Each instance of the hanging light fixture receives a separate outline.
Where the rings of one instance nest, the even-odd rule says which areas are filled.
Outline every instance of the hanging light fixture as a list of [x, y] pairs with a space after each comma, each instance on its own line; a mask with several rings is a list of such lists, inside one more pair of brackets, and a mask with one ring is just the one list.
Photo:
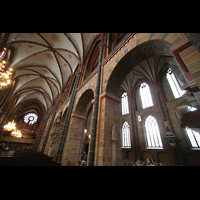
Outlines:
[[[5, 67], [6, 61], [4, 60], [3, 59], [0, 63], [0, 90], [4, 88], [10, 84], [11, 82], [10, 77], [12, 74], [12, 68], [8, 69], [10, 70], [5, 71]], [[0, 56], [1, 57], [3, 56], [4, 52], [5, 51], [3, 51]]]
[[8, 122], [8, 124], [4, 126], [4, 130], [8, 131], [12, 131], [16, 130], [16, 122], [15, 124], [14, 119], [12, 122]]
[[15, 124], [14, 119], [12, 122], [8, 122], [8, 124], [4, 126], [4, 130], [8, 131], [12, 131], [11, 135], [12, 133], [12, 136], [20, 138], [22, 137], [22, 135], [20, 131], [21, 130], [17, 130], [16, 126], [16, 122]]
[[11, 132], [12, 136], [19, 138], [23, 137], [22, 136], [21, 132], [19, 130], [15, 130], [17, 131], [13, 131], [12, 134]]

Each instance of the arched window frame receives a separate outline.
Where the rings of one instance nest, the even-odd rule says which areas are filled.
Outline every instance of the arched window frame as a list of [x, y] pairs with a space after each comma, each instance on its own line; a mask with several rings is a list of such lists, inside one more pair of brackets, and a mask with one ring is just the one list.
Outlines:
[[142, 82], [140, 85], [140, 95], [142, 103], [142, 105], [143, 109], [153, 106], [153, 102], [150, 89], [148, 84], [146, 82]]
[[200, 133], [193, 130], [188, 127], [186, 127], [185, 130], [187, 134], [189, 140], [192, 148], [200, 148]]
[[120, 147], [125, 148], [131, 148], [131, 142], [130, 129], [129, 125], [127, 121], [124, 121], [123, 125], [122, 126], [122, 130], [121, 128], [122, 132], [122, 146]]
[[124, 92], [121, 97], [121, 101], [122, 115], [130, 114], [129, 113], [129, 107], [128, 100], [128, 96], [126, 92]]
[[166, 77], [167, 79], [173, 94], [175, 99], [178, 98], [182, 97], [186, 92], [186, 90], [183, 90], [181, 89], [175, 76], [173, 73], [171, 68], [168, 68], [166, 75]]
[[163, 149], [163, 146], [160, 133], [158, 124], [156, 118], [151, 115], [149, 115], [146, 119], [144, 124], [145, 128], [146, 143], [147, 147], [147, 148], [158, 149]]

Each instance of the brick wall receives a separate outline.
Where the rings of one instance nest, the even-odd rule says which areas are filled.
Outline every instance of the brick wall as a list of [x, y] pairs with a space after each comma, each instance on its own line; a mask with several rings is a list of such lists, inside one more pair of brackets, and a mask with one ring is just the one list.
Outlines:
[[84, 128], [84, 119], [78, 118], [77, 116], [73, 116], [72, 118], [71, 116], [69, 128], [66, 139], [64, 148], [63, 150], [62, 159], [61, 161], [63, 165], [66, 165], [69, 160], [76, 163], [79, 159], [79, 154], [80, 150], [81, 142], [82, 137]]

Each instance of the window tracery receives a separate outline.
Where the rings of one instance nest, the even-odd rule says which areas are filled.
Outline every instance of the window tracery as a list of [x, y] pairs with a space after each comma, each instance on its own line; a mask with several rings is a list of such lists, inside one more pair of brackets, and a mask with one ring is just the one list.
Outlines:
[[157, 147], [161, 148], [163, 147], [160, 135], [160, 131], [159, 130], [157, 121], [153, 116], [149, 115], [146, 120], [145, 123], [146, 135], [147, 143], [147, 147], [151, 147], [152, 148]]
[[122, 115], [124, 115], [129, 114], [129, 110], [128, 99], [127, 93], [124, 92], [122, 95], [121, 99], [122, 111]]
[[31, 125], [37, 122], [38, 116], [34, 113], [29, 113], [25, 115], [24, 118], [24, 123], [27, 123]]
[[129, 125], [127, 121], [125, 121], [122, 126], [122, 148], [131, 148], [130, 134], [130, 130]]

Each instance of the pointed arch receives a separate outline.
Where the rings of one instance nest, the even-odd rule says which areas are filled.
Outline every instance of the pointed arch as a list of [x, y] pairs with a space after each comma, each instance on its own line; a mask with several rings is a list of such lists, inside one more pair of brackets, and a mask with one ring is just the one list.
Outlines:
[[121, 103], [122, 111], [122, 115], [124, 115], [129, 114], [129, 110], [128, 97], [126, 92], [124, 92], [121, 97]]
[[148, 107], [153, 106], [153, 102], [151, 94], [149, 87], [149, 86], [146, 82], [142, 82], [140, 85], [140, 93], [142, 104], [143, 109]]
[[124, 121], [123, 125], [122, 126], [122, 148], [131, 148], [131, 143], [130, 130], [129, 125], [127, 121]]
[[152, 115], [150, 115], [146, 118], [145, 122], [146, 136], [147, 147], [152, 148], [163, 148], [162, 142], [159, 129], [157, 121]]

